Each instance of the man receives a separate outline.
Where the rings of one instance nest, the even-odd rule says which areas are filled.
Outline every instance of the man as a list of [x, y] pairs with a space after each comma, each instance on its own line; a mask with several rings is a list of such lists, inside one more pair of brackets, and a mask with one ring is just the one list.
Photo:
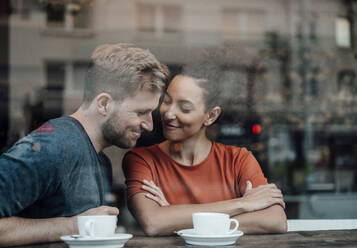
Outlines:
[[123, 149], [133, 147], [143, 130], [153, 130], [151, 113], [157, 106], [168, 75], [167, 67], [161, 64], [150, 52], [128, 44], [100, 45], [93, 53], [92, 62], [87, 74], [83, 103], [77, 111], [71, 115], [51, 120], [19, 141], [0, 157], [0, 246], [18, 245], [32, 243], [58, 241], [61, 235], [78, 233], [76, 222], [76, 215], [119, 215], [119, 210], [113, 207], [105, 206], [105, 194], [110, 190], [111, 182], [111, 163], [101, 150], [113, 144]]

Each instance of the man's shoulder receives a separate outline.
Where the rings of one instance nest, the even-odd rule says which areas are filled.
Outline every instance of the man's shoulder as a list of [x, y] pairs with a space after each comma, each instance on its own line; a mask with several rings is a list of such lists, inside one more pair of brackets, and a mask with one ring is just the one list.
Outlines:
[[44, 124], [37, 129], [36, 132], [39, 133], [53, 132], [54, 134], [66, 136], [71, 136], [75, 138], [74, 136], [80, 134], [85, 133], [85, 131], [81, 124], [80, 124], [78, 120], [69, 116], [63, 116], [58, 118], [49, 120], [49, 121]]
[[79, 146], [86, 141], [87, 134], [84, 129], [78, 121], [71, 117], [67, 116], [64, 116], [56, 119], [52, 119], [45, 123], [36, 130], [32, 132], [33, 136], [40, 140], [51, 142], [53, 146], [68, 146], [74, 149]]
[[78, 151], [79, 147], [86, 142], [80, 129], [76, 123], [69, 117], [61, 117], [59, 118], [49, 120], [38, 128], [19, 140], [5, 153], [10, 157], [17, 158], [24, 156], [24, 154], [28, 154], [37, 155], [34, 157], [46, 157], [50, 159], [54, 156], [66, 156], [74, 152]]

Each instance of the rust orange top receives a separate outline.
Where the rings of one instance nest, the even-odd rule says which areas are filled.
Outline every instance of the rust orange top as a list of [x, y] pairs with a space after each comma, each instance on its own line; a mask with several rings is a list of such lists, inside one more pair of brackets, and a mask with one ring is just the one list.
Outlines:
[[220, 143], [214, 142], [210, 152], [206, 159], [198, 164], [190, 166], [183, 165], [176, 162], [160, 149], [158, 145], [133, 149], [126, 154], [123, 160], [123, 169], [126, 179], [128, 200], [137, 193], [141, 192], [148, 193], [141, 188], [143, 179], [152, 180], [155, 184], [161, 188], [168, 202], [173, 205], [178, 204], [195, 204], [212, 202], [231, 199], [241, 197], [245, 191], [246, 181], [250, 180], [254, 187], [262, 184], [266, 184], [267, 180], [264, 176], [258, 163], [252, 154], [245, 148], [240, 148], [233, 146], [228, 146]]

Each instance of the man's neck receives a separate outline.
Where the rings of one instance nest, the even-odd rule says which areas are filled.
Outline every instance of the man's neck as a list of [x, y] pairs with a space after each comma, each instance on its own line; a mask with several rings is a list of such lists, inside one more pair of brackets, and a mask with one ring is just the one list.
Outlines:
[[84, 110], [81, 106], [76, 112], [71, 115], [70, 116], [74, 118], [81, 123], [81, 124], [85, 130], [91, 141], [97, 153], [98, 153], [106, 147], [108, 146], [104, 140], [100, 130], [99, 123], [95, 116], [92, 116], [89, 111]]

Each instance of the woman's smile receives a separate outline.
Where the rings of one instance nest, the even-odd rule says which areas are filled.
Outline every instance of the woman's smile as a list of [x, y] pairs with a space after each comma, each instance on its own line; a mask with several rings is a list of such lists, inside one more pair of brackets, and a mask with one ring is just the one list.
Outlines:
[[179, 127], [180, 129], [179, 125], [167, 122], [163, 122], [163, 127], [168, 131], [173, 131], [178, 129]]

